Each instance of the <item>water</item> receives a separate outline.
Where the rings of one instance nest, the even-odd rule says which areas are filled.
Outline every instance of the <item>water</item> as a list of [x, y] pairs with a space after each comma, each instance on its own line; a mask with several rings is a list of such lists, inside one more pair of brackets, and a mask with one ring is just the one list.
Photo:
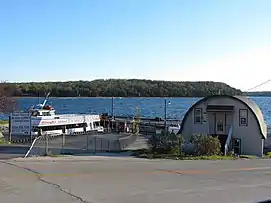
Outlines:
[[[57, 114], [80, 113], [96, 114], [109, 113], [111, 116], [112, 108], [112, 98], [50, 98], [48, 104], [52, 105], [57, 110]], [[164, 118], [164, 98], [114, 98], [114, 115], [131, 116], [135, 116], [138, 107], [139, 109], [140, 116], [145, 117], [153, 117], [151, 118], [159, 117]], [[171, 103], [167, 105], [167, 118], [175, 119], [179, 119], [181, 120], [188, 108], [201, 98], [166, 98]], [[271, 97], [251, 97], [259, 106], [263, 112], [266, 123], [269, 125], [271, 124]], [[31, 105], [39, 103], [39, 98], [19, 98], [18, 104], [20, 109], [27, 109]], [[1, 115], [0, 119], [6, 119], [8, 115]], [[40, 103], [43, 101], [41, 99]]]

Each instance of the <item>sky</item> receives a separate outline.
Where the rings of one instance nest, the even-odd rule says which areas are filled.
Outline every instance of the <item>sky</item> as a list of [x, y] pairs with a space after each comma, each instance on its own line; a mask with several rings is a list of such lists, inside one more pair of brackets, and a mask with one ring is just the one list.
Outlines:
[[[128, 78], [182, 81], [213, 81], [224, 82], [234, 87], [246, 90], [271, 79], [271, 0], [265, 0], [48, 0], [44, 1], [28, 0], [0, 0], [0, 80], [13, 82], [87, 80], [114, 78], [130, 79]], [[271, 90], [271, 82], [253, 90], [257, 91]]]

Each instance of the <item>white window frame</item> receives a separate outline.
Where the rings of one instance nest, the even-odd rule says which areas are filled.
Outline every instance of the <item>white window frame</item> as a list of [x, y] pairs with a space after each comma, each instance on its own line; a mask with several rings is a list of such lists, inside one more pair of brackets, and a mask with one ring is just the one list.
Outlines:
[[[248, 109], [239, 109], [239, 126], [248, 126]], [[246, 122], [243, 122], [244, 121]]]
[[[195, 108], [194, 111], [194, 124], [202, 124], [202, 108]], [[198, 119], [200, 120], [197, 120]]]

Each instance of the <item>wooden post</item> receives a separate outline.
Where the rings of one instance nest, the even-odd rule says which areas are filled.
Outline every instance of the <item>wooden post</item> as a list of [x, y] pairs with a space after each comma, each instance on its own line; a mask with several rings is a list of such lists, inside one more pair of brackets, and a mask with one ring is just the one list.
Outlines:
[[29, 114], [29, 118], [30, 132], [30, 136], [31, 144], [33, 140], [32, 133], [32, 119], [31, 114]]
[[64, 151], [65, 141], [66, 127], [67, 126], [63, 126], [62, 133], [62, 149], [61, 150], [63, 154]]
[[12, 140], [12, 130], [11, 132], [12, 127], [11, 120], [11, 116], [9, 116], [9, 141], [11, 144]]
[[89, 140], [89, 134], [87, 134], [86, 139], [86, 149], [88, 152], [88, 149], [89, 145], [88, 147], [89, 143], [88, 144]]
[[94, 147], [94, 155], [96, 152], [96, 136], [94, 136], [94, 144], [95, 142]]
[[[49, 135], [45, 134], [45, 155], [48, 155], [48, 136]], [[42, 135], [42, 131], [41, 129], [41, 133]]]

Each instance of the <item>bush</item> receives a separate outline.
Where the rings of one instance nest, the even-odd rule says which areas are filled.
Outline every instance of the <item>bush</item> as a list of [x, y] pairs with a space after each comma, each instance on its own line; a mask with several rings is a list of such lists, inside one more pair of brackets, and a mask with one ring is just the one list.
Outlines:
[[221, 145], [219, 140], [217, 136], [214, 137], [209, 135], [201, 134], [197, 134], [199, 135], [193, 135], [191, 140], [194, 145], [195, 149], [195, 155], [200, 156], [204, 155], [205, 156], [220, 155], [221, 153]]
[[267, 152], [266, 156], [267, 155], [270, 159], [271, 157], [271, 152]]
[[233, 152], [232, 150], [227, 152], [227, 156], [235, 156], [234, 150]]
[[[178, 134], [171, 133], [167, 135], [162, 134], [160, 135], [153, 135], [148, 141], [149, 148], [151, 153], [157, 155], [170, 155], [174, 156], [177, 155], [181, 155], [181, 153], [183, 149], [187, 156], [187, 149], [184, 149], [184, 140], [182, 136]], [[217, 136], [215, 137], [203, 134], [199, 134], [197, 135], [193, 135], [192, 138], [191, 143], [190, 141], [191, 146], [186, 145], [188, 146], [185, 147], [191, 149], [189, 154], [195, 156], [212, 156], [221, 155], [221, 145], [219, 140]]]
[[172, 154], [176, 155], [180, 154], [184, 143], [183, 137], [180, 135], [172, 133], [171, 133], [167, 135], [162, 134], [160, 135], [152, 135], [150, 139], [148, 140], [148, 144], [150, 148], [153, 153], [164, 154]]

